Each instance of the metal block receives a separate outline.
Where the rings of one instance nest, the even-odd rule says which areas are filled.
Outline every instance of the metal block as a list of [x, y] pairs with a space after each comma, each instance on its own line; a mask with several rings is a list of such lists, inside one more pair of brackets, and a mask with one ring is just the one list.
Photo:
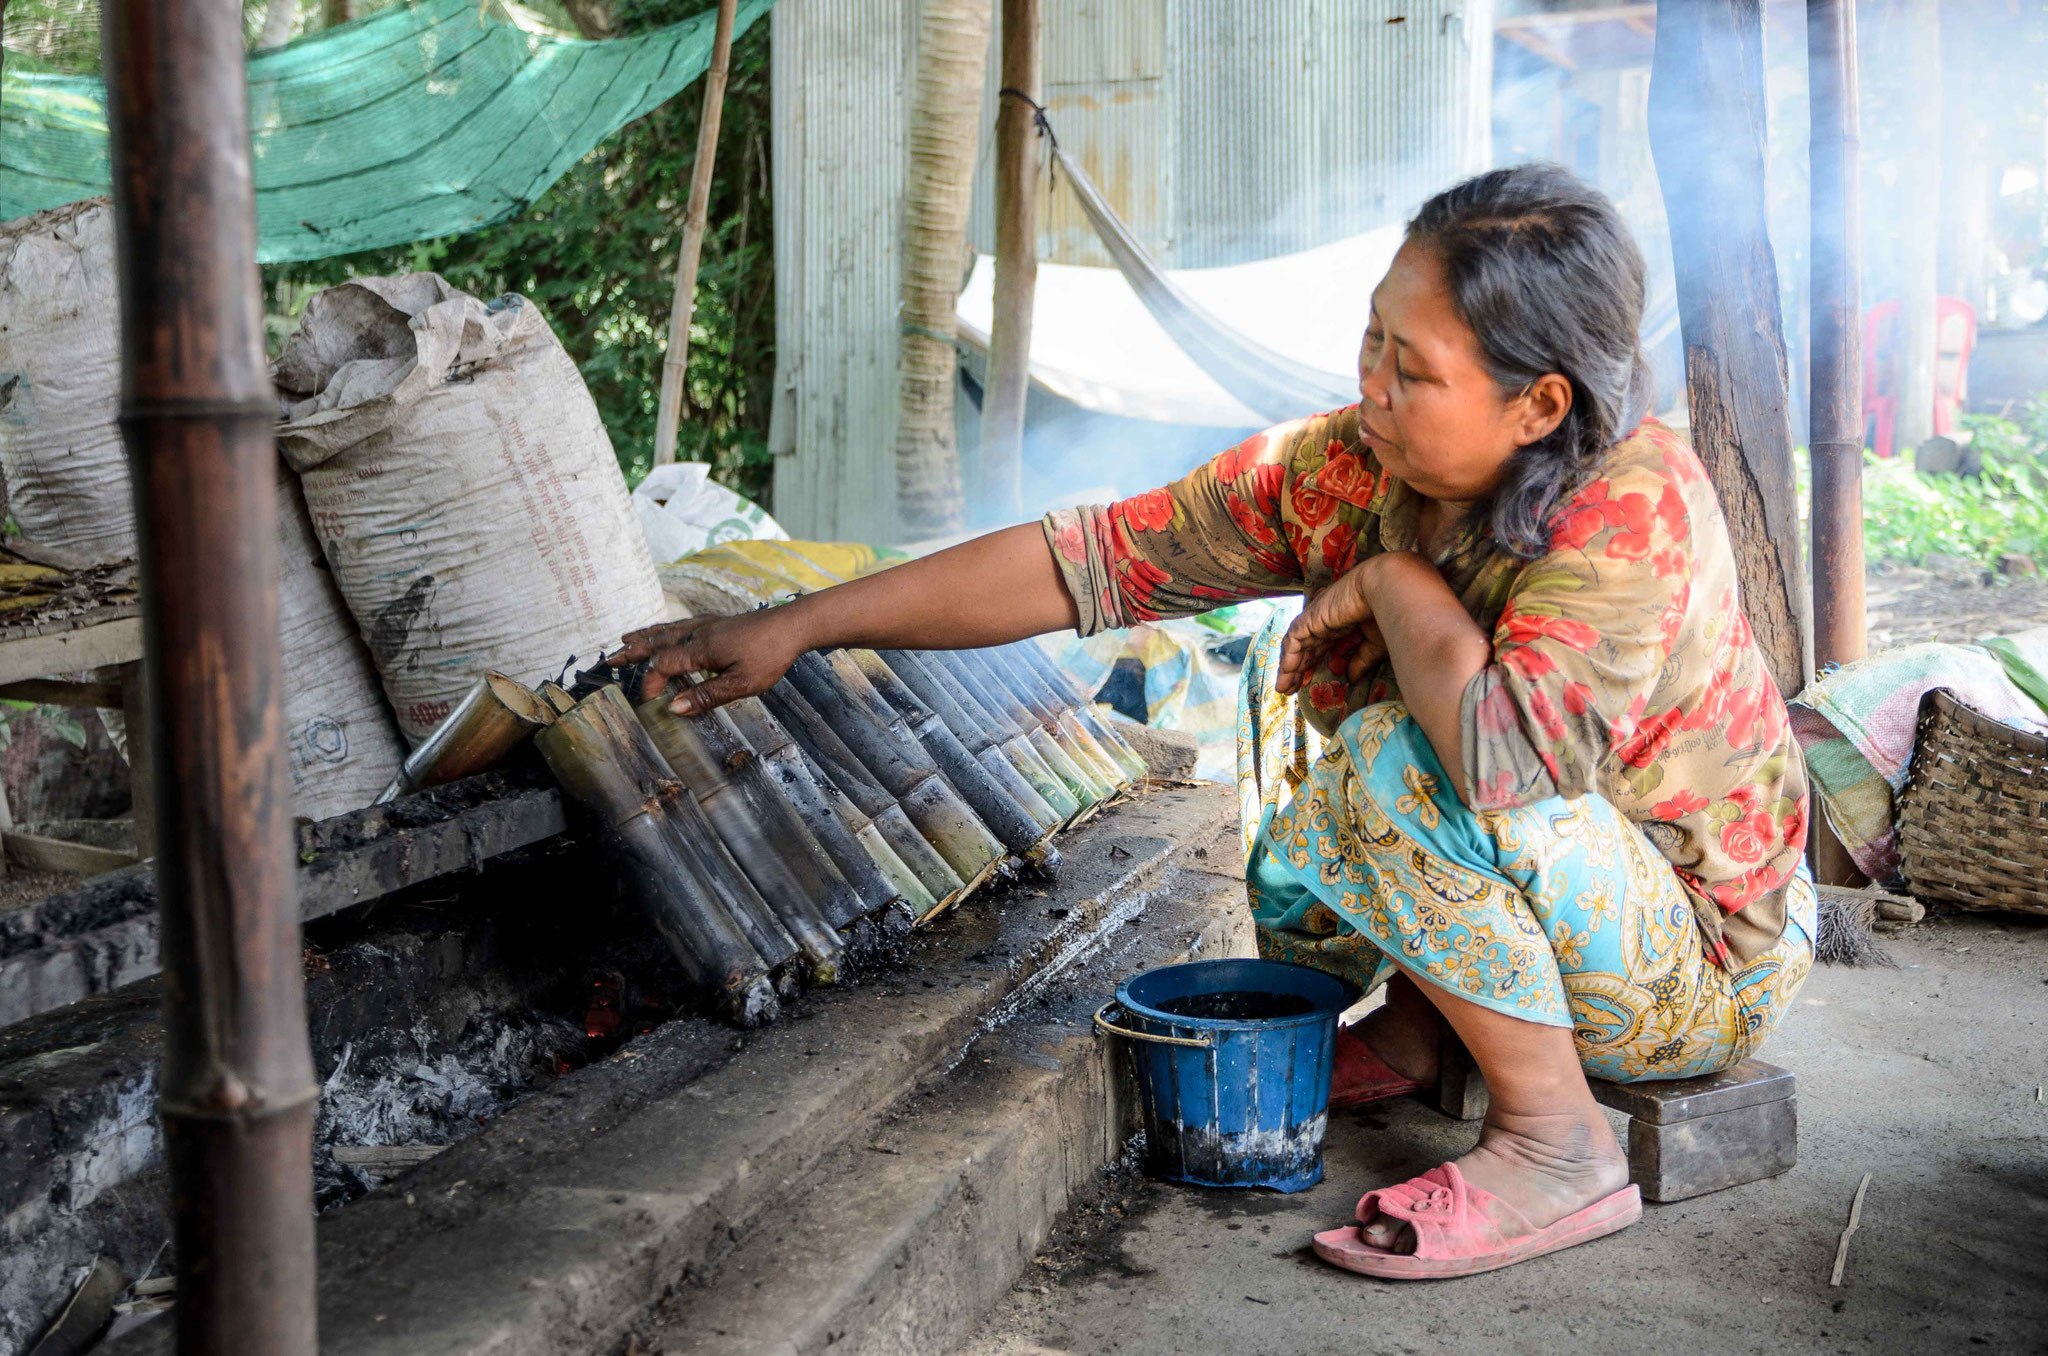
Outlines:
[[1715, 1074], [1690, 1079], [1619, 1084], [1598, 1079], [1589, 1080], [1596, 1100], [1635, 1119], [1657, 1124], [1672, 1123], [1792, 1097], [1796, 1090], [1794, 1074], [1777, 1066], [1752, 1059]]
[[1665, 1124], [1631, 1117], [1628, 1148], [1631, 1178], [1650, 1202], [1672, 1202], [1774, 1176], [1792, 1168], [1796, 1160], [1796, 1097], [1787, 1097]]

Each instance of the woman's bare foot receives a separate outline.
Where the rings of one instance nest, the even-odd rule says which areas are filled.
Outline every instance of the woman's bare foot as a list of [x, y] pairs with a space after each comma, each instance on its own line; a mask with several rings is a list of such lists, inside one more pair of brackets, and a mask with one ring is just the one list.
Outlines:
[[[1627, 1160], [1606, 1119], [1590, 1099], [1581, 1111], [1552, 1115], [1490, 1113], [1476, 1148], [1456, 1162], [1467, 1182], [1505, 1201], [1539, 1230], [1622, 1189], [1629, 1179]], [[1366, 1243], [1393, 1252], [1413, 1251], [1413, 1233], [1405, 1222], [1381, 1218], [1361, 1230]]]

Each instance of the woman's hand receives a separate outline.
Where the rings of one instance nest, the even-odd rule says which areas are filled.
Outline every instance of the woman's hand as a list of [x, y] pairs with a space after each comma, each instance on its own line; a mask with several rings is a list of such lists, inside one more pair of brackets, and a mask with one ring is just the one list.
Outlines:
[[661, 693], [673, 678], [695, 672], [709, 672], [716, 676], [678, 693], [670, 708], [680, 714], [699, 714], [731, 701], [761, 693], [778, 681], [810, 645], [799, 629], [794, 610], [785, 605], [730, 617], [697, 617], [628, 634], [621, 649], [609, 658], [616, 664], [651, 662], [651, 667], [642, 685], [640, 700], [650, 700]]
[[1387, 655], [1387, 647], [1374, 612], [1371, 579], [1378, 555], [1359, 563], [1309, 601], [1284, 635], [1274, 685], [1280, 693], [1291, 693], [1301, 688], [1316, 669], [1351, 642], [1357, 642], [1345, 659], [1343, 677], [1355, 683]]

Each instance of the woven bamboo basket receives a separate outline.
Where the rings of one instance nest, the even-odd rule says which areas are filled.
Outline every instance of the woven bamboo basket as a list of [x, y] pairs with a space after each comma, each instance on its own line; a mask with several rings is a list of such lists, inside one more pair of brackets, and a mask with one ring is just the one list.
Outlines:
[[2048, 737], [2017, 730], [1964, 706], [1945, 691], [1936, 690], [1924, 706], [1908, 783], [1898, 802], [1898, 843], [1901, 868], [1914, 896], [1975, 909], [2007, 909], [2048, 915]]

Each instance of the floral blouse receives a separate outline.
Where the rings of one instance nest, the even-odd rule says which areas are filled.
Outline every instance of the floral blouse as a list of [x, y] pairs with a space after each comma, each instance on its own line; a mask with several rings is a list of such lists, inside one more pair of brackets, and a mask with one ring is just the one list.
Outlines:
[[[1470, 682], [1463, 699], [1463, 767], [1477, 811], [1520, 807], [1551, 796], [1601, 795], [1629, 816], [1671, 863], [1691, 896], [1711, 954], [1731, 969], [1767, 950], [1784, 929], [1784, 890], [1804, 851], [1809, 803], [1806, 771], [1776, 688], [1739, 606], [1733, 550], [1712, 484], [1687, 443], [1653, 419], [1608, 451], [1595, 476], [1555, 518], [1551, 552], [1523, 563], [1479, 534], [1434, 562], [1473, 619], [1493, 633], [1493, 661]], [[1284, 424], [1246, 440], [1174, 484], [1110, 505], [1052, 512], [1044, 527], [1079, 613], [1081, 634], [1207, 610], [1255, 597], [1317, 592], [1374, 552], [1416, 549], [1422, 496], [1384, 470], [1358, 438], [1355, 407]], [[1302, 688], [1305, 716], [1325, 733], [1362, 706], [1400, 698], [1391, 662], [1383, 661], [1353, 685], [1341, 677], [1349, 655], [1340, 647]]]

